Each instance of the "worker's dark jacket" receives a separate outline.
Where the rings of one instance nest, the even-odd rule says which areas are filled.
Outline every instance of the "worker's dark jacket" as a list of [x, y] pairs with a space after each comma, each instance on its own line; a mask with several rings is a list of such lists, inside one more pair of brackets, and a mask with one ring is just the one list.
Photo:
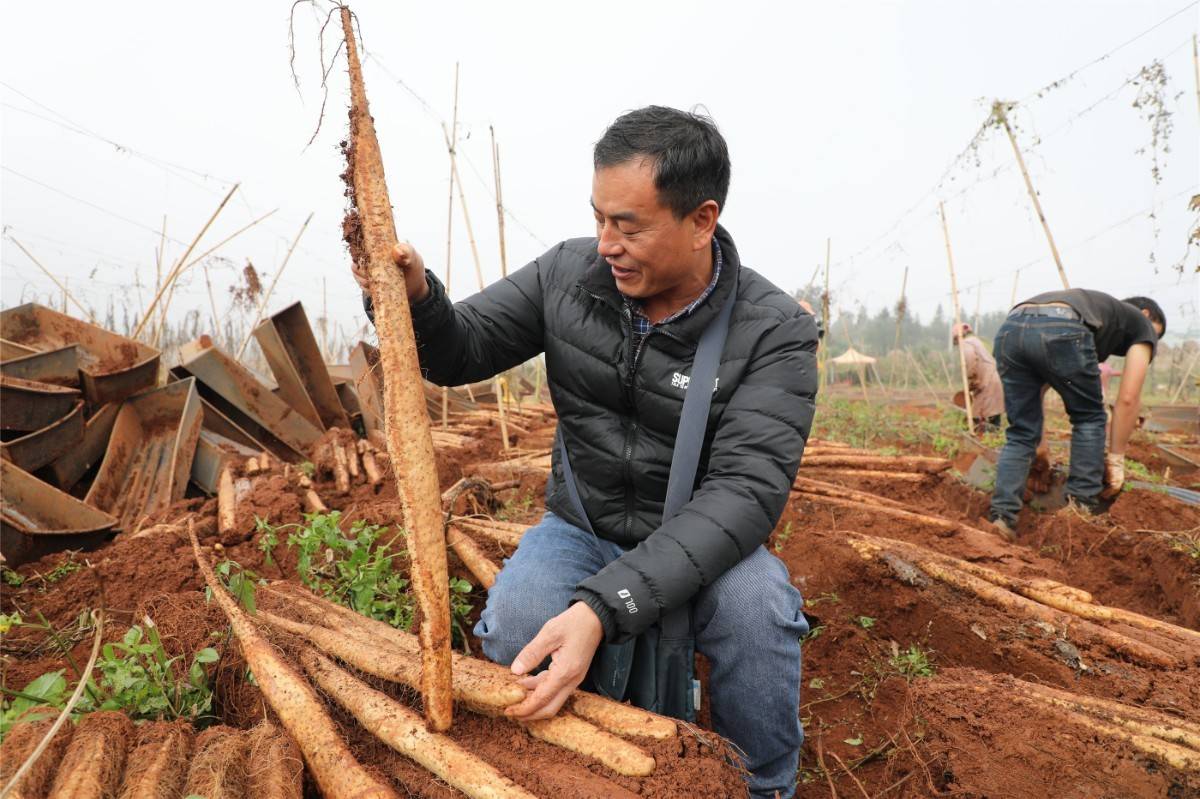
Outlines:
[[[731, 238], [717, 228], [725, 264], [712, 295], [688, 316], [653, 328], [635, 357], [630, 314], [594, 239], [573, 239], [557, 245], [532, 263], [468, 299], [452, 305], [436, 276], [427, 272], [431, 295], [411, 308], [422, 368], [434, 384], [457, 385], [483, 380], [545, 352], [548, 384], [586, 512], [597, 534], [631, 550], [579, 586], [574, 599], [586, 602], [600, 616], [608, 642], [621, 642], [642, 632], [765, 542], [785, 506], [811, 426], [818, 382], [815, 355], [818, 334], [813, 317], [773, 284], [741, 264]], [[737, 296], [721, 363], [694, 497], [676, 517], [660, 524], [676, 430], [699, 337], [731, 293], [735, 271], [739, 276]], [[546, 507], [573, 524], [584, 527], [568, 499], [557, 449], [546, 493]]]

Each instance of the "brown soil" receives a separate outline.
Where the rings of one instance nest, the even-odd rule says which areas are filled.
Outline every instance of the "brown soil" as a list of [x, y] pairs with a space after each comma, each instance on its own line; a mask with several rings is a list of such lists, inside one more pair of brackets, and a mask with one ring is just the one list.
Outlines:
[[[942, 584], [907, 586], [883, 563], [863, 560], [847, 543], [848, 530], [901, 540], [1024, 578], [1046, 577], [1092, 592], [1096, 601], [1195, 629], [1200, 626], [1200, 565], [1183, 544], [1200, 526], [1200, 512], [1155, 492], [1124, 493], [1106, 516], [1084, 517], [1069, 509], [1054, 514], [1024, 513], [1016, 545], [984, 535], [945, 534], [906, 521], [793, 496], [767, 546], [787, 563], [817, 633], [805, 641], [802, 714], [807, 736], [802, 758], [798, 797], [867, 796], [1176, 797], [1200, 796], [1200, 782], [1118, 739], [1090, 731], [1051, 707], [1027, 706], [1011, 698], [1017, 679], [1200, 721], [1200, 654], [1175, 670], [1141, 664], [1044, 624], [1021, 618]], [[213, 673], [216, 717], [225, 725], [246, 731], [264, 719], [264, 704], [219, 610], [207, 603], [183, 528], [169, 526], [192, 514], [202, 543], [268, 579], [295, 579], [295, 554], [281, 542], [267, 563], [255, 517], [280, 526], [301, 521], [302, 492], [277, 460], [268, 474], [254, 475], [239, 508], [234, 533], [218, 540], [213, 499], [183, 500], [145, 520], [152, 534], [123, 533], [98, 550], [73, 557], [85, 567], [52, 582], [43, 578], [70, 559], [61, 552], [20, 568], [26, 584], [4, 591], [0, 611], [42, 612], [70, 640], [77, 663], [86, 660], [91, 637], [70, 627], [86, 608], [106, 607], [111, 641], [129, 625], [153, 618], [169, 654], [185, 659], [205, 645], [222, 653]], [[740, 780], [702, 733], [665, 744], [644, 743], [660, 766], [650, 779], [629, 779], [538, 740], [507, 722], [459, 712], [450, 735], [540, 797], [718, 797], [742, 795]], [[946, 474], [911, 483], [840, 477], [826, 479], [890, 498], [983, 529], [987, 497]], [[336, 495], [330, 474], [321, 467], [313, 485], [329, 507], [342, 510], [346, 526], [359, 519], [392, 526], [400, 519], [395, 483], [384, 457], [385, 483], [374, 489], [360, 477], [347, 496]], [[331, 707], [360, 759], [419, 797], [454, 796], [444, 784], [370, 737]], [[68, 667], [41, 634], [19, 627], [4, 641], [4, 685], [18, 688], [45, 671]], [[543, 478], [526, 475], [516, 488], [460, 500], [458, 510], [489, 512], [505, 520], [535, 523], [541, 512]], [[496, 426], [483, 426], [467, 448], [438, 450], [439, 484], [445, 490], [478, 463], [502, 459]], [[933, 676], [904, 672], [900, 665], [912, 647], [927, 657]], [[368, 679], [369, 683], [414, 706], [412, 693]], [[477, 536], [488, 554], [498, 561], [509, 553]], [[531, 437], [549, 435], [546, 424], [530, 424]], [[286, 651], [295, 643], [279, 635], [272, 640]], [[471, 597], [477, 615], [484, 596]], [[452, 557], [452, 571], [468, 576]]]

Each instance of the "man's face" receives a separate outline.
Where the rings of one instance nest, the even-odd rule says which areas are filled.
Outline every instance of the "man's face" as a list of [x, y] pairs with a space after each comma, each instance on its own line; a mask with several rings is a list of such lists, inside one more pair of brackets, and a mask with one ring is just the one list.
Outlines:
[[695, 279], [697, 250], [711, 245], [711, 232], [698, 227], [695, 212], [677, 220], [671, 209], [661, 204], [654, 180], [652, 163], [647, 159], [636, 159], [618, 165], [597, 169], [594, 173], [591, 201], [597, 226], [598, 252], [608, 262], [619, 290], [627, 296], [645, 299], [671, 291]]

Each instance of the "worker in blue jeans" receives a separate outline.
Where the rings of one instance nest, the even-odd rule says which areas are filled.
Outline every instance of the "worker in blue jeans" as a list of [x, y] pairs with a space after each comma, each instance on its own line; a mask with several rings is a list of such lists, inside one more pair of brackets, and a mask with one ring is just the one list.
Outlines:
[[[1141, 390], [1159, 338], [1165, 333], [1166, 323], [1162, 308], [1150, 298], [1136, 297], [1118, 300], [1102, 292], [1078, 288], [1042, 294], [1016, 305], [996, 335], [994, 353], [1004, 392], [1005, 410], [1009, 425], [999, 459], [989, 518], [1000, 533], [1013, 540], [1028, 473], [1044, 436], [1043, 396], [1048, 387], [1060, 394], [1072, 426], [1069, 473], [1066, 491], [1069, 500], [1092, 513], [1101, 510], [1103, 501], [1117, 496], [1124, 482], [1124, 452], [1138, 417]], [[1125, 356], [1126, 361], [1109, 436], [1106, 442], [1106, 416], [1099, 365], [1111, 355]]]

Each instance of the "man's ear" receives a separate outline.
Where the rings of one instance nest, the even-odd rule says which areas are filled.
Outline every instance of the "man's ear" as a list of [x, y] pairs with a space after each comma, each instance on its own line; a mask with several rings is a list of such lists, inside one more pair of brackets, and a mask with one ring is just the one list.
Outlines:
[[689, 216], [693, 225], [693, 249], [697, 251], [711, 246], [711, 241], [715, 231], [720, 211], [719, 207], [714, 200], [707, 200], [695, 209]]

